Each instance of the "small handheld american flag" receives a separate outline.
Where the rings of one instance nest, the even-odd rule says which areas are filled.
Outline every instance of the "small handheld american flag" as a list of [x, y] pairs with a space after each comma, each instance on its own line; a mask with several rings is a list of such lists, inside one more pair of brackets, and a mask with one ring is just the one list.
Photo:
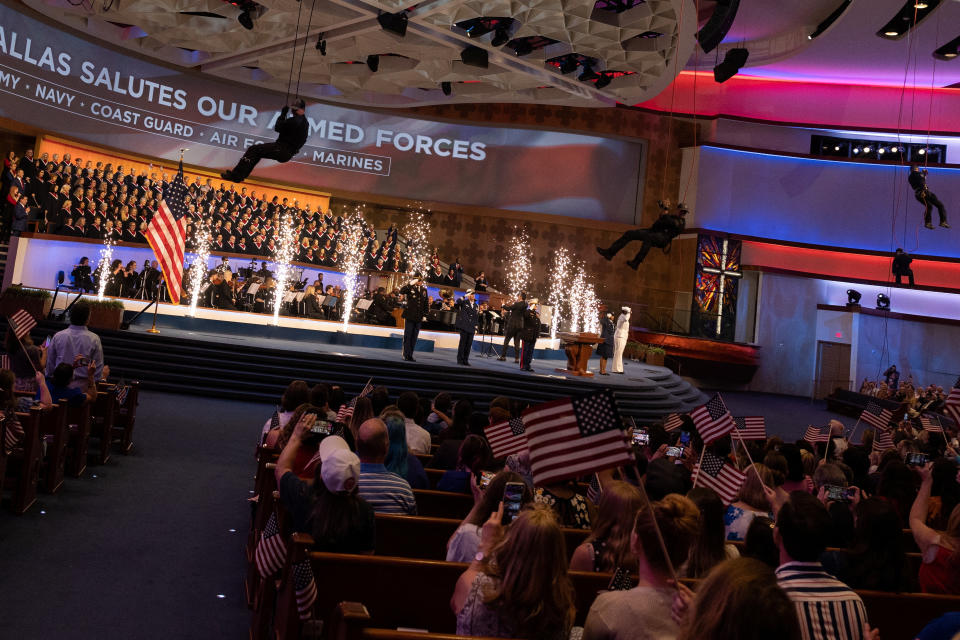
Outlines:
[[802, 439], [813, 444], [818, 443], [824, 443], [829, 442], [829, 433], [822, 432], [820, 428], [810, 425], [807, 428]]
[[526, 450], [528, 446], [523, 417], [516, 417], [487, 426], [484, 431], [494, 457], [500, 458]]
[[729, 504], [736, 500], [737, 495], [747, 476], [737, 469], [728, 461], [709, 452], [705, 451], [700, 462], [694, 467], [694, 486], [703, 486], [714, 490], [725, 503]]
[[884, 429], [888, 428], [889, 423], [892, 418], [892, 412], [882, 407], [874, 401], [870, 401], [863, 410], [860, 417], [861, 420], [879, 429]]
[[889, 449], [894, 448], [893, 435], [892, 430], [883, 428], [876, 428], [873, 441], [872, 451], [881, 453]]
[[346, 403], [339, 408], [336, 417], [336, 422], [346, 423], [352, 416], [358, 400], [368, 395], [373, 391], [372, 378], [370, 378], [365, 385], [358, 396], [354, 397], [349, 403]]
[[693, 410], [690, 414], [704, 444], [709, 444], [730, 433], [735, 427], [733, 418], [719, 394], [715, 394], [706, 404]]
[[734, 417], [735, 427], [740, 438], [744, 440], [766, 440], [765, 419], [761, 416], [747, 416], [745, 417]]
[[954, 421], [958, 425], [960, 425], [960, 378], [958, 378], [945, 401], [944, 409], [944, 413]]
[[11, 329], [18, 340], [22, 340], [38, 323], [31, 314], [24, 309], [20, 309], [9, 318], [9, 324]]
[[670, 413], [663, 421], [664, 429], [668, 432], [674, 431], [683, 425], [683, 415], [676, 413]]

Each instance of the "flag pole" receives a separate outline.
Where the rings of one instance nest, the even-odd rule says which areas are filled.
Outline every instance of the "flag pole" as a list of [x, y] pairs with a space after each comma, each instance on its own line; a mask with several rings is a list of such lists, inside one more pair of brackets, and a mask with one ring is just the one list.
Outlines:
[[857, 427], [861, 421], [862, 413], [861, 411], [861, 417], [858, 417], [858, 419], [851, 431], [849, 436], [848, 439], [850, 443], [853, 443], [853, 435], [855, 434]]
[[632, 472], [637, 482], [638, 487], [645, 505], [650, 511], [655, 533], [669, 572], [675, 586], [680, 584], [674, 567], [669, 555], [664, 539], [657, 520], [655, 511], [645, 489], [643, 479], [640, 477], [635, 465], [631, 465], [629, 468]]
[[747, 456], [750, 463], [754, 470], [757, 475], [762, 487], [765, 489], [770, 489], [765, 484], [762, 479], [762, 477], [758, 471], [746, 444], [739, 432], [736, 433], [736, 434]]
[[160, 292], [160, 284], [158, 283], [156, 295], [154, 301], [154, 308], [153, 323], [151, 328], [146, 331], [149, 333], [154, 334], [158, 334], [160, 333], [156, 325], [158, 312]]
[[[698, 470], [702, 463], [705, 452], [706, 447], [705, 443], [701, 450], [701, 454], [698, 463]], [[692, 488], [696, 488], [699, 477], [699, 472], [693, 477], [693, 484]]]

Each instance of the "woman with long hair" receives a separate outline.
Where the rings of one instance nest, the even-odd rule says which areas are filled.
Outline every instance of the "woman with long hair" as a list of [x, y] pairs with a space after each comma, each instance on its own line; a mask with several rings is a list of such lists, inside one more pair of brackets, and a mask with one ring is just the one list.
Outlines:
[[0, 371], [0, 416], [3, 420], [0, 429], [2, 433], [2, 440], [0, 440], [0, 446], [3, 446], [3, 454], [8, 455], [23, 441], [25, 433], [16, 414], [16, 407], [17, 401], [14, 392], [14, 385], [15, 377], [12, 371], [4, 369]]
[[[773, 472], [764, 464], [755, 464], [745, 469], [746, 478], [738, 493], [735, 501], [727, 507], [724, 517], [724, 524], [727, 540], [736, 541], [743, 541], [753, 518], [759, 515], [765, 516], [772, 519], [773, 514], [770, 503], [763, 489], [764, 485], [773, 488], [776, 484], [776, 478]], [[768, 454], [767, 459], [772, 457]]]
[[394, 406], [389, 406], [380, 414], [380, 418], [386, 424], [389, 442], [389, 446], [384, 465], [388, 470], [406, 479], [413, 489], [430, 489], [429, 481], [419, 459], [414, 455], [410, 453], [407, 446], [405, 418], [402, 412]]
[[960, 505], [954, 507], [948, 519], [946, 529], [941, 532], [929, 527], [926, 522], [933, 479], [932, 463], [923, 467], [920, 471], [922, 483], [911, 508], [909, 518], [910, 528], [923, 557], [918, 578], [920, 588], [923, 593], [960, 594]]
[[[773, 570], [760, 561], [749, 558], [739, 558], [726, 561], [715, 568], [697, 589], [696, 595], [685, 614], [685, 622], [677, 640], [767, 640], [774, 637], [780, 640], [798, 640], [802, 637], [795, 606], [778, 584]], [[681, 584], [681, 590], [688, 599], [694, 596]]]
[[[614, 639], [649, 640], [675, 637], [679, 628], [671, 615], [675, 591], [669, 566], [678, 567], [688, 557], [690, 548], [699, 528], [699, 513], [696, 506], [687, 498], [678, 494], [669, 494], [661, 500], [641, 508], [636, 517], [631, 538], [631, 548], [637, 559], [638, 585], [630, 590], [605, 592], [597, 597], [590, 609], [584, 627], [583, 640], [610, 640]], [[663, 552], [657, 530], [658, 525], [667, 556]]]
[[877, 498], [861, 499], [854, 508], [855, 521], [853, 541], [848, 550], [826, 552], [821, 559], [824, 568], [853, 589], [863, 589], [896, 592], [907, 591], [909, 586], [905, 569], [906, 557], [902, 542], [903, 534], [899, 516], [888, 502]]
[[[305, 402], [296, 408], [287, 422], [282, 427], [269, 430], [264, 440], [264, 446], [279, 451], [284, 450], [297, 425], [304, 416], [308, 414], [321, 415], [321, 409]], [[317, 447], [304, 445], [299, 448], [297, 457], [295, 461], [294, 470], [298, 476], [308, 476], [313, 473], [315, 466], [320, 460], [313, 458], [317, 451]]]
[[358, 442], [358, 431], [361, 424], [367, 420], [375, 416], [371, 399], [367, 397], [358, 398], [348, 424], [349, 431], [351, 432], [354, 442]]
[[437, 482], [436, 490], [460, 493], [471, 493], [471, 475], [475, 482], [485, 469], [492, 455], [486, 440], [481, 436], [470, 434], [464, 438], [459, 448], [456, 469], [446, 471]]
[[524, 485], [521, 501], [521, 509], [533, 503], [533, 494], [530, 488], [524, 481], [523, 477], [510, 471], [500, 471], [484, 489], [474, 483], [470, 484], [474, 493], [475, 505], [448, 541], [447, 546], [446, 560], [450, 562], [469, 562], [473, 561], [479, 548], [481, 537], [481, 527], [498, 508], [503, 498], [505, 487], [508, 482], [523, 483]]
[[570, 567], [572, 571], [612, 572], [619, 568], [628, 569], [632, 572], [637, 562], [631, 550], [631, 536], [634, 520], [643, 503], [642, 496], [639, 490], [628, 483], [620, 481], [613, 481], [604, 486], [593, 530], [589, 537], [577, 547], [572, 556]]
[[470, 417], [473, 412], [473, 406], [471, 401], [467, 399], [460, 399], [454, 404], [452, 420], [448, 427], [442, 430], [437, 438], [441, 443], [446, 440], [460, 440], [464, 439], [469, 431], [469, 421]]
[[456, 631], [458, 635], [521, 638], [533, 640], [566, 640], [572, 627], [575, 609], [573, 587], [569, 577], [566, 547], [562, 530], [550, 509], [536, 507], [521, 511], [505, 531], [500, 523], [502, 508], [497, 510], [484, 525], [483, 555], [459, 578], [452, 603], [457, 617]]
[[704, 578], [713, 567], [728, 559], [739, 557], [739, 553], [736, 547], [725, 542], [724, 518], [725, 508], [722, 501], [714, 490], [704, 487], [691, 489], [687, 496], [699, 509], [699, 531], [686, 562], [679, 570], [680, 576], [690, 578]]

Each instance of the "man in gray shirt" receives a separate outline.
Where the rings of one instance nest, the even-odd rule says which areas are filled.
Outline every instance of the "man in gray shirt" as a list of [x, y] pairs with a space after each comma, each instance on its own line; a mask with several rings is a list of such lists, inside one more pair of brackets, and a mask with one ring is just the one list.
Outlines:
[[87, 383], [87, 363], [92, 362], [96, 365], [95, 380], [101, 380], [104, 373], [103, 353], [100, 338], [86, 327], [90, 313], [90, 305], [84, 300], [79, 300], [70, 310], [70, 326], [54, 335], [47, 352], [46, 373], [49, 377], [60, 363], [67, 363], [74, 367], [74, 377], [69, 386], [73, 388], [86, 389]]

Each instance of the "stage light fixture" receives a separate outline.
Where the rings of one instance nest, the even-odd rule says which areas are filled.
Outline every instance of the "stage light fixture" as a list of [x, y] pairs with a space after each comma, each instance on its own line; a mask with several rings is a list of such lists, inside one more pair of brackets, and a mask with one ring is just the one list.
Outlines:
[[919, 151], [918, 149], [918, 154], [921, 155], [925, 155], [926, 153], [926, 149], [920, 149]]
[[839, 6], [825, 19], [818, 25], [814, 32], [807, 36], [810, 41], [811, 40], [815, 39], [823, 33], [845, 12], [852, 2], [852, 0], [843, 0]]
[[491, 41], [491, 46], [496, 47], [500, 47], [507, 43], [510, 38], [508, 30], [506, 27], [500, 27], [495, 30], [494, 36]]
[[890, 30], [892, 31], [886, 31], [885, 30], [884, 35], [890, 37], [895, 37], [899, 35], [898, 31], [894, 31]]
[[366, 63], [371, 72], [377, 72], [379, 67], [379, 55], [373, 54], [375, 55], [368, 55], [366, 59]]
[[392, 13], [383, 12], [378, 15], [377, 20], [382, 29], [395, 34], [401, 37], [405, 36], [407, 28], [408, 18], [406, 12]]
[[601, 73], [599, 78], [596, 80], [595, 85], [597, 89], [602, 89], [609, 85], [612, 79], [609, 75], [605, 73]]
[[488, 52], [484, 49], [472, 45], [465, 48], [461, 53], [461, 60], [463, 64], [480, 68], [488, 69]]
[[587, 64], [583, 64], [583, 70], [577, 79], [582, 82], [597, 80], [600, 76], [593, 70], [591, 65]]
[[841, 147], [839, 145], [835, 145], [834, 147], [834, 151], [839, 151]]
[[452, 93], [452, 86], [450, 82], [446, 81], [441, 82], [441, 90], [445, 96], [450, 96]]
[[846, 293], [847, 293], [848, 299], [847, 306], [854, 306], [859, 305], [862, 295], [861, 293], [853, 289], [848, 289]]
[[327, 45], [326, 41], [323, 36], [322, 32], [318, 37], [316, 45], [316, 49], [319, 50], [322, 56], [325, 56], [327, 52]]
[[559, 69], [562, 74], [567, 74], [572, 72], [576, 70], [579, 65], [577, 59], [574, 57], [566, 57], [560, 66]]
[[871, 151], [871, 147], [868, 146], [863, 148], [863, 152], [866, 153], [870, 153]]
[[914, 6], [914, 8], [920, 10], [927, 9], [929, 6], [929, 4], [921, 1], [922, 2], [916, 2]]
[[716, 83], [723, 83], [735, 76], [746, 63], [749, 56], [749, 51], [745, 48], [734, 48], [727, 51], [723, 61], [714, 68], [714, 75]]
[[853, 154], [859, 154], [860, 152], [861, 151], [859, 147], [855, 147], [853, 150]]
[[886, 152], [885, 148], [882, 147], [878, 149], [878, 153], [880, 154], [884, 154]]
[[238, 21], [245, 29], [250, 30], [254, 29], [253, 16], [251, 10], [248, 8], [242, 11], [238, 16]]
[[884, 294], [880, 293], [877, 296], [876, 304], [876, 308], [879, 310], [890, 311], [890, 298]]
[[521, 57], [529, 54], [533, 52], [533, 47], [529, 40], [523, 39], [516, 42], [514, 49], [514, 53], [517, 57]]

